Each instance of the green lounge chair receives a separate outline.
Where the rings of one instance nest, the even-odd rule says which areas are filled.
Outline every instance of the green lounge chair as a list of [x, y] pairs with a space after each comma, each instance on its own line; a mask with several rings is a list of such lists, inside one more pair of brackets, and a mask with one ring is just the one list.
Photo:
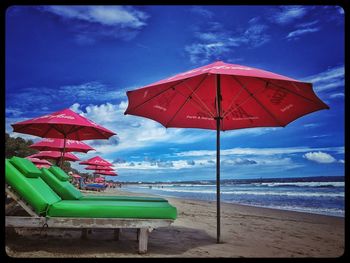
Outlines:
[[101, 200], [108, 201], [132, 201], [163, 202], [167, 202], [167, 200], [163, 198], [152, 197], [132, 196], [116, 196], [84, 195], [75, 187], [69, 182], [69, 176], [60, 168], [56, 166], [52, 166], [48, 169], [43, 167], [41, 170], [42, 171], [40, 176], [55, 192], [58, 195], [64, 200], [83, 200], [88, 201], [86, 200], [92, 201], [96, 200], [103, 201]]
[[[6, 227], [41, 227], [45, 225], [49, 227], [58, 228], [78, 228], [84, 230], [94, 228], [110, 228], [118, 230], [121, 228], [138, 228], [139, 253], [143, 253], [147, 252], [147, 246], [148, 234], [152, 229], [157, 227], [168, 226], [176, 219], [177, 213], [176, 208], [172, 206], [167, 202], [107, 201], [62, 200], [40, 177], [41, 171], [32, 163], [28, 160], [18, 157], [5, 160], [5, 176], [8, 187], [6, 187], [6, 193], [16, 201], [29, 213], [30, 217], [6, 216]], [[18, 162], [24, 162], [21, 166]]]

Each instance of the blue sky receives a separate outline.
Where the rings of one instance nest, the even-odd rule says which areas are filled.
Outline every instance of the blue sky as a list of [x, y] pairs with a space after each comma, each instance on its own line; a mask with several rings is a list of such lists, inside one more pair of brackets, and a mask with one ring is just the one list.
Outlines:
[[[97, 150], [88, 154], [75, 154], [83, 160], [98, 155], [113, 163], [119, 175], [115, 180], [124, 181], [171, 181], [215, 179], [215, 165], [216, 133], [212, 130], [165, 128], [156, 122], [140, 117], [123, 115], [128, 103], [125, 92], [191, 69], [211, 63], [217, 60], [259, 68], [304, 81], [312, 82], [317, 95], [330, 106], [330, 110], [322, 110], [303, 117], [282, 128], [259, 128], [228, 131], [221, 134], [221, 179], [344, 175], [344, 10], [338, 6], [180, 6], [151, 6], [11, 6], [6, 13], [6, 95], [5, 99], [6, 121], [6, 131], [13, 136], [38, 141], [42, 138], [12, 132], [10, 124], [66, 108], [71, 109], [117, 133], [109, 140], [84, 141]], [[72, 162], [74, 168], [85, 171], [82, 166]]]

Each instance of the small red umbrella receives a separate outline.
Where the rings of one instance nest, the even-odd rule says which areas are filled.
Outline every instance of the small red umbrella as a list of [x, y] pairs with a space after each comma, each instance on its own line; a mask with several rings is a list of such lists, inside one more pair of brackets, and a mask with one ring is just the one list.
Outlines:
[[84, 168], [87, 170], [112, 170], [114, 169], [109, 166], [104, 166], [92, 165], [88, 165], [88, 166]]
[[45, 164], [35, 164], [37, 168], [49, 168], [52, 166]]
[[81, 141], [82, 140], [103, 139], [107, 139], [115, 134], [115, 133], [105, 128], [82, 116], [69, 109], [64, 109], [50, 114], [24, 121], [13, 124], [11, 124], [14, 132], [29, 134], [45, 138], [59, 138], [64, 139], [64, 143], [61, 160], [61, 166], [63, 162], [63, 157], [65, 154], [66, 140], [69, 139]]
[[81, 176], [77, 174], [72, 174], [72, 177], [77, 178], [81, 178]]
[[40, 164], [47, 165], [51, 166], [52, 164], [52, 163], [46, 160], [33, 157], [28, 157], [30, 156], [26, 157], [25, 158], [29, 160], [35, 164]]
[[117, 176], [117, 174], [113, 171], [97, 170], [99, 171], [94, 172], [94, 174], [106, 175], [111, 176]]
[[97, 177], [99, 178], [95, 178], [94, 182], [99, 183], [105, 182], [105, 178], [101, 177]]
[[[48, 159], [53, 159], [57, 161], [61, 159], [61, 152], [57, 151], [43, 151], [29, 156], [27, 156], [31, 158]], [[80, 159], [71, 153], [66, 153], [64, 156], [64, 160], [71, 161], [76, 161], [80, 160]]]
[[220, 243], [220, 131], [257, 127], [282, 127], [302, 116], [323, 109], [329, 108], [325, 103], [321, 101], [313, 91], [311, 83], [301, 82], [291, 78], [270, 72], [246, 66], [225, 63], [219, 61], [214, 63], [179, 74], [135, 90], [127, 92], [129, 104], [125, 113], [145, 117], [157, 121], [166, 127], [197, 128], [216, 130], [217, 140], [216, 180], [217, 184], [217, 243]]
[[102, 166], [113, 166], [113, 164], [98, 156], [91, 158], [87, 160], [80, 162], [79, 164], [91, 165]]
[[[33, 144], [28, 147], [35, 149], [36, 149], [40, 151], [55, 150], [53, 151], [63, 151], [64, 145], [64, 139], [50, 138], [44, 138], [43, 140]], [[95, 150], [93, 148], [83, 142], [74, 140], [67, 139], [66, 141], [65, 152], [81, 152], [86, 153], [91, 150]]]

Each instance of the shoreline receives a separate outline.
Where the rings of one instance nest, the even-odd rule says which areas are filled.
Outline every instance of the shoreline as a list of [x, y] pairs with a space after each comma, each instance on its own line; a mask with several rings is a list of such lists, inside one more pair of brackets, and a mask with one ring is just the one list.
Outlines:
[[[315, 212], [301, 211], [289, 209], [285, 209], [273, 207], [261, 206], [249, 204], [245, 204], [232, 202], [225, 201], [221, 199], [221, 204], [230, 204], [234, 205], [252, 207], [266, 209], [279, 210], [288, 212], [288, 211], [292, 212], [303, 213], [314, 215], [327, 216], [344, 219], [345, 217], [345, 210], [343, 215], [337, 215], [318, 213]], [[190, 198], [189, 197], [183, 198], [185, 197], [179, 197], [164, 195], [154, 194], [148, 193], [144, 193], [120, 190], [122, 188], [115, 188], [114, 190], [110, 189], [107, 189], [108, 193], [112, 194], [115, 193], [115, 189], [117, 189], [116, 191], [120, 192], [125, 193], [125, 195], [132, 193], [133, 194], [142, 196], [144, 195], [155, 196], [153, 197], [173, 198], [183, 200], [189, 200], [203, 202], [208, 202], [215, 203], [216, 205], [216, 200], [206, 201], [206, 200]], [[89, 194], [91, 193], [90, 191]]]
[[[122, 230], [120, 241], [113, 241], [113, 230], [93, 230], [86, 240], [80, 239], [80, 231], [48, 229], [46, 238], [39, 234], [40, 230], [20, 230], [13, 234], [6, 235], [6, 253], [12, 257], [72, 257], [76, 258], [85, 257], [251, 257], [255, 258], [268, 257], [340, 257], [344, 252], [345, 234], [344, 230], [345, 218], [300, 212], [225, 203], [221, 203], [221, 232], [223, 243], [216, 244], [216, 201], [205, 202], [199, 200], [165, 197], [178, 210], [178, 217], [170, 227], [154, 229], [149, 238], [148, 253], [144, 255], [137, 254], [137, 248], [136, 235], [133, 230]], [[118, 188], [87, 194], [106, 195], [158, 196], [159, 195], [146, 194], [122, 191]]]

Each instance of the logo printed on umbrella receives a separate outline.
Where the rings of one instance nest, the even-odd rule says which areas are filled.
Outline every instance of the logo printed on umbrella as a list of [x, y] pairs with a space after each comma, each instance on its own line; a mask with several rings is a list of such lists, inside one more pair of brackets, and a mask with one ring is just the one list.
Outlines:
[[290, 104], [288, 105], [280, 110], [282, 111], [280, 112], [284, 112], [288, 110], [293, 107], [295, 106], [292, 104]]
[[167, 109], [159, 105], [154, 105], [153, 107], [157, 109], [159, 109], [163, 111], [167, 111]]
[[[248, 114], [242, 107], [237, 104], [233, 105], [232, 105], [230, 109], [227, 111], [229, 112], [228, 115], [231, 115], [232, 118], [230, 119], [235, 120], [250, 120], [252, 123], [252, 120], [257, 119], [259, 119], [259, 117]], [[229, 117], [226, 117], [227, 120], [229, 120]]]
[[46, 115], [36, 118], [32, 119], [35, 120], [42, 119], [49, 118], [47, 119], [57, 118], [68, 119], [73, 120], [76, 118], [73, 116], [69, 116], [64, 113], [56, 115]]

